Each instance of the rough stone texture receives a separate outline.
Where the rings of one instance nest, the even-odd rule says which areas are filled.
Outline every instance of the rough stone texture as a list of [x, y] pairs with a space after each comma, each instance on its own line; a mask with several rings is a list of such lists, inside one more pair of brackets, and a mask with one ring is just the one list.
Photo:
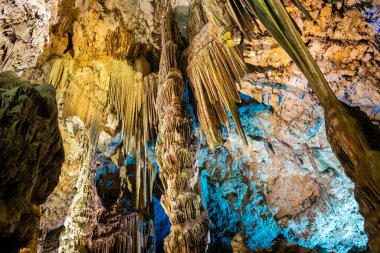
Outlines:
[[56, 15], [54, 5], [58, 2], [54, 0], [49, 1], [37, 0], [18, 0], [14, 1], [8, 0], [0, 0], [0, 66], [4, 71], [11, 70], [20, 74], [26, 69], [33, 67], [37, 62], [37, 58], [42, 52], [43, 48], [49, 39], [49, 22], [52, 16]]
[[[275, 232], [286, 230], [288, 240], [310, 247], [319, 244], [326, 248], [348, 249], [354, 244], [364, 247], [365, 241], [362, 229], [362, 220], [357, 213], [357, 206], [352, 197], [352, 186], [344, 175], [323, 134], [324, 116], [316, 98], [312, 95], [305, 78], [295, 65], [270, 37], [260, 35], [257, 40], [246, 41], [245, 59], [250, 66], [250, 73], [243, 84], [243, 92], [269, 107], [257, 107], [258, 113], [249, 110], [241, 113], [246, 114], [246, 131], [261, 129], [265, 135], [251, 134], [249, 150], [239, 146], [241, 140], [236, 136], [228, 138], [224, 148], [212, 158], [223, 162], [227, 153], [235, 159], [241, 170], [231, 169], [229, 160], [210, 173], [211, 167], [205, 166], [211, 175], [201, 175], [220, 187], [213, 192], [211, 185], [208, 193], [216, 200], [205, 204], [208, 208], [214, 204], [220, 208], [209, 209], [214, 238], [226, 237], [226, 246], [237, 232], [254, 231], [248, 244], [252, 248], [258, 240], [269, 243], [276, 236], [265, 234], [260, 225], [266, 225]], [[133, 55], [134, 43], [141, 42], [146, 43], [156, 51], [161, 49], [159, 32], [160, 18], [156, 14], [160, 7], [160, 1], [78, 1], [65, 0], [58, 3], [50, 1], [46, 4], [41, 1], [9, 1], [10, 6], [30, 6], [34, 14], [39, 7], [50, 8], [51, 40], [40, 60], [37, 68], [28, 72], [24, 77], [33, 81], [52, 83], [56, 88], [62, 118], [60, 122], [67, 154], [59, 184], [42, 208], [41, 229], [41, 245], [45, 251], [56, 250], [60, 245], [57, 238], [61, 237], [61, 251], [66, 252], [79, 251], [78, 245], [88, 245], [99, 217], [103, 211], [97, 201], [92, 179], [95, 169], [88, 173], [90, 162], [84, 162], [90, 148], [87, 134], [93, 125], [99, 125], [99, 149], [107, 150], [102, 140], [115, 135], [117, 123], [107, 104], [108, 80]], [[339, 99], [351, 105], [358, 105], [376, 124], [379, 120], [378, 63], [380, 54], [372, 42], [373, 34], [378, 28], [379, 20], [370, 7], [363, 7], [372, 27], [363, 20], [358, 0], [348, 0], [343, 15], [323, 1], [302, 1], [315, 19], [315, 23], [308, 21], [288, 1], [289, 10], [299, 24], [310, 49]], [[16, 29], [0, 35], [5, 44], [10, 46], [15, 57], [5, 65], [20, 71], [32, 65], [47, 39], [48, 12], [41, 16], [30, 15], [30, 25], [26, 30]], [[15, 37], [6, 35], [35, 29], [35, 36], [31, 39], [39, 43], [15, 42], [19, 47], [13, 47], [11, 41]], [[180, 0], [171, 2], [177, 13], [173, 16], [182, 22], [189, 2]], [[238, 205], [241, 196], [248, 198], [258, 206], [249, 205], [245, 210]], [[157, 67], [158, 54], [155, 52], [149, 61]], [[0, 11], [0, 24], [4, 25], [8, 16]], [[14, 27], [21, 25], [26, 19], [21, 22], [6, 22]], [[341, 234], [336, 227], [347, 228], [348, 233]], [[268, 192], [263, 192], [262, 185], [266, 185]], [[231, 192], [231, 185], [236, 185], [237, 189]], [[336, 246], [338, 239], [342, 241], [342, 246]], [[226, 196], [219, 196], [221, 188]], [[5, 55], [0, 47], [0, 58]], [[16, 35], [17, 42], [24, 37]], [[251, 192], [257, 193], [257, 198], [252, 197]], [[34, 6], [38, 2], [42, 2], [40, 7]], [[346, 214], [353, 211], [352, 217]], [[103, 224], [113, 224], [107, 221]]]
[[[378, 88], [380, 80], [379, 70], [380, 54], [374, 42], [375, 29], [369, 23], [364, 20], [362, 13], [354, 3], [348, 3], [348, 10], [342, 15], [329, 4], [318, 1], [307, 0], [302, 2], [315, 20], [315, 22], [307, 20], [294, 5], [288, 3], [288, 10], [291, 14], [302, 31], [304, 40], [308, 45], [310, 51], [335, 94], [340, 100], [351, 106], [359, 106], [373, 121], [379, 121], [378, 105], [380, 104], [380, 96]], [[270, 37], [258, 37], [252, 41], [246, 41], [245, 59], [248, 64], [253, 67], [250, 77], [259, 82], [276, 83], [286, 85], [285, 89], [291, 89], [300, 95], [311, 92], [306, 79], [283, 49]], [[269, 99], [277, 99], [277, 95], [272, 98], [268, 97], [258, 98], [264, 93], [258, 88], [248, 85], [242, 88], [243, 93], [255, 96], [259, 102]]]
[[42, 204], [53, 190], [57, 184], [64, 158], [64, 154], [61, 136], [58, 125], [58, 112], [55, 97], [55, 91], [51, 85], [44, 85], [33, 87], [30, 83], [22, 82], [10, 72], [5, 72], [0, 75], [0, 132], [1, 168], [0, 199], [1, 203], [0, 222], [0, 251], [9, 252], [26, 245], [32, 238], [39, 215], [38, 205]]
[[68, 213], [68, 209], [72, 203], [73, 199], [77, 192], [76, 184], [80, 170], [81, 163], [86, 146], [84, 129], [84, 125], [82, 121], [76, 117], [73, 117], [64, 121], [60, 120], [61, 131], [63, 140], [63, 144], [65, 151], [65, 160], [62, 167], [62, 172], [57, 186], [52, 193], [41, 206], [41, 216], [39, 242], [39, 252], [53, 252], [58, 249], [59, 243], [59, 237], [64, 228], [64, 221]]
[[231, 244], [233, 249], [233, 253], [247, 253], [252, 252], [265, 253], [269, 252], [276, 253], [316, 253], [319, 251], [311, 249], [310, 249], [297, 245], [290, 243], [289, 244], [283, 236], [279, 236], [272, 242], [273, 244], [270, 248], [264, 249], [257, 249], [254, 251], [250, 250], [247, 246], [244, 241], [244, 237], [242, 235], [238, 234], [233, 238], [233, 239]]
[[96, 223], [97, 213], [101, 208], [100, 206], [100, 202], [96, 194], [95, 184], [93, 179], [95, 175], [95, 165], [93, 161], [95, 150], [90, 141], [87, 141], [86, 154], [83, 158], [76, 184], [77, 191], [69, 208], [64, 223], [64, 230], [60, 235], [58, 252], [84, 252], [89, 250], [92, 233]]
[[[222, 147], [213, 151], [202, 146], [198, 154], [198, 164], [202, 167], [201, 178], [202, 194], [211, 222], [211, 246], [212, 250], [222, 247], [229, 247], [233, 236], [237, 233], [242, 234], [250, 249], [269, 247], [281, 232], [289, 242], [313, 249], [318, 245], [328, 250], [335, 250], [343, 253], [355, 246], [361, 248], [366, 246], [367, 240], [363, 226], [364, 222], [358, 211], [353, 192], [354, 186], [345, 175], [341, 166], [328, 144], [323, 127], [323, 112], [315, 108], [297, 113], [289, 114], [287, 120], [282, 119], [279, 113], [269, 106], [255, 102], [250, 99], [239, 110], [249, 146], [244, 146], [235, 133], [225, 133], [226, 141]], [[302, 105], [312, 96], [306, 96], [303, 101], [289, 93], [285, 102]], [[288, 124], [294, 121], [298, 124]]]
[[208, 244], [208, 239], [209, 221], [206, 213], [202, 205], [201, 198], [197, 193], [194, 185], [196, 184], [198, 175], [195, 165], [195, 157], [196, 141], [195, 137], [192, 133], [192, 121], [186, 113], [187, 108], [182, 99], [185, 87], [182, 75], [178, 68], [178, 56], [177, 47], [178, 35], [173, 28], [171, 13], [170, 8], [163, 13], [161, 30], [162, 36], [162, 50], [161, 54], [159, 78], [160, 82], [156, 101], [157, 113], [159, 119], [158, 128], [158, 137], [156, 146], [157, 162], [160, 168], [160, 178], [163, 183], [164, 191], [161, 201], [172, 225], [170, 233], [166, 238], [164, 244], [164, 248], [165, 252], [191, 252], [198, 253], [206, 251]]

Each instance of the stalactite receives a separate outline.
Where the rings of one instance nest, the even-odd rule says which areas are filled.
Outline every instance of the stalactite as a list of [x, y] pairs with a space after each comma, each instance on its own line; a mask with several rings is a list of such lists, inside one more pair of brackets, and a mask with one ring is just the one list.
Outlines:
[[135, 198], [135, 208], [138, 210], [144, 210], [144, 209], [149, 211], [149, 206], [152, 200], [153, 185], [156, 175], [155, 167], [146, 157], [145, 152], [143, 153], [144, 161], [140, 158], [139, 164], [136, 168], [136, 173], [135, 188], [133, 189], [136, 195]]
[[[190, 31], [190, 42], [187, 72], [197, 103], [197, 113], [204, 133], [205, 133], [208, 144], [211, 148], [214, 148], [222, 143], [221, 128], [222, 123], [230, 129], [228, 120], [227, 109], [231, 112], [237, 131], [246, 144], [246, 139], [241, 124], [236, 104], [240, 102], [240, 98], [235, 81], [239, 81], [245, 74], [245, 64], [240, 53], [236, 47], [222, 44], [218, 38], [218, 33], [226, 33], [226, 30], [218, 31], [227, 25], [218, 22], [219, 28], [215, 28], [213, 23], [209, 23], [205, 24], [199, 3], [194, 3], [194, 8], [191, 14], [189, 25]], [[218, 8], [207, 7], [213, 10]], [[215, 22], [222, 20], [218, 19]]]
[[[117, 117], [122, 123], [125, 152], [135, 154], [137, 149], [143, 150], [147, 141], [153, 141], [156, 132], [157, 118], [155, 110], [155, 98], [157, 94], [157, 74], [153, 73], [144, 77], [143, 72], [150, 71], [148, 66], [144, 66], [136, 70], [125, 61], [118, 61], [114, 60], [105, 64], [105, 79], [99, 81], [107, 82], [108, 96], [110, 103], [115, 109]], [[67, 80], [77, 71], [72, 66], [72, 61], [64, 58], [58, 58], [53, 60], [46, 81], [53, 84], [57, 88], [63, 88], [68, 85], [64, 96], [67, 98], [63, 109], [63, 118], [71, 116], [77, 116], [82, 119], [88, 128], [93, 141], [95, 141], [99, 127], [105, 116], [105, 112], [104, 108], [100, 108], [98, 104], [93, 98], [89, 96], [89, 92], [81, 87], [78, 80], [72, 80], [67, 85]]]
[[[287, 12], [281, 1], [277, 0], [254, 1], [250, 0], [230, 0], [226, 1], [228, 11], [238, 27], [245, 23], [253, 31], [253, 24], [245, 21], [254, 19], [254, 14], [295, 62], [300, 69], [304, 73], [325, 111], [325, 123], [328, 140], [334, 152], [343, 165], [345, 172], [355, 183], [355, 195], [358, 202], [360, 211], [365, 219], [365, 229], [369, 239], [369, 245], [372, 251], [376, 252], [380, 251], [380, 148], [379, 144], [380, 136], [379, 129], [371, 124], [367, 116], [360, 112], [357, 112], [357, 108], [350, 108], [338, 100], [309, 52], [300, 35], [300, 30]], [[298, 6], [305, 15], [306, 10]], [[215, 2], [220, 2], [216, 0], [209, 0]]]
[[146, 141], [152, 141], [154, 136], [157, 119], [155, 111], [154, 102], [157, 91], [157, 75], [153, 73], [144, 78], [143, 74], [143, 70], [136, 72], [126, 62], [117, 68], [113, 67], [112, 73], [110, 77], [110, 82], [109, 97], [111, 102], [114, 106], [118, 117], [123, 123], [124, 146], [126, 152], [135, 153], [137, 148], [144, 149]]
[[116, 205], [111, 211], [106, 213], [101, 217], [98, 225], [94, 230], [92, 252], [95, 253], [106, 253], [111, 252], [115, 253], [136, 252], [145, 252], [147, 253], [154, 252], [153, 235], [154, 237], [153, 223], [151, 219], [146, 219], [141, 215], [137, 213], [126, 214], [122, 207]]
[[137, 129], [137, 124], [139, 113], [141, 109], [143, 101], [143, 84], [142, 73], [135, 72], [132, 67], [125, 63], [117, 69], [116, 68], [110, 78], [110, 84], [109, 95], [111, 103], [114, 105], [117, 116], [123, 123], [123, 130], [125, 151], [135, 153], [138, 140], [136, 139]]
[[69, 76], [69, 72], [71, 67], [71, 63], [70, 59], [65, 58], [61, 57], [63, 58], [57, 58], [52, 60], [52, 64], [48, 73], [48, 75], [45, 80], [45, 82], [46, 82], [53, 85], [55, 89], [63, 89], [67, 85], [67, 81]]
[[[146, 163], [145, 150], [147, 141], [152, 142], [155, 136], [156, 131], [157, 119], [155, 108], [155, 99], [157, 95], [157, 91], [158, 77], [156, 73], [149, 74], [143, 79], [144, 68], [137, 72], [133, 71], [129, 66], [125, 66], [123, 77], [115, 78], [111, 78], [109, 96], [115, 107], [118, 117], [123, 123], [124, 148], [126, 153], [136, 154], [137, 161], [136, 165], [135, 190], [135, 207], [140, 208], [145, 207], [151, 201], [151, 193], [149, 197], [146, 192], [153, 192], [147, 189], [148, 174], [149, 172], [149, 181], [154, 182], [154, 175]], [[144, 187], [141, 196], [140, 186]]]
[[66, 96], [67, 98], [63, 110], [63, 119], [72, 116], [78, 116], [84, 122], [88, 129], [92, 142], [94, 143], [97, 137], [98, 130], [97, 130], [103, 115], [99, 113], [102, 112], [96, 106], [92, 98], [88, 96], [88, 94], [82, 89], [81, 89], [77, 83], [72, 82], [66, 92]]
[[196, 141], [191, 129], [191, 121], [189, 117], [185, 115], [182, 100], [184, 89], [184, 84], [181, 73], [177, 68], [177, 56], [176, 33], [173, 32], [170, 10], [166, 10], [163, 16], [162, 23], [162, 51], [161, 55], [158, 92], [157, 96], [158, 134], [158, 138], [156, 146], [157, 160], [160, 170], [160, 176], [163, 183], [165, 191], [161, 199], [165, 212], [167, 213], [172, 224], [171, 232], [165, 240], [164, 246], [165, 252], [205, 252], [208, 243], [207, 239], [209, 224], [206, 211], [203, 209], [200, 196], [194, 192], [194, 184], [190, 183], [196, 180], [197, 174], [195, 171], [195, 161]]

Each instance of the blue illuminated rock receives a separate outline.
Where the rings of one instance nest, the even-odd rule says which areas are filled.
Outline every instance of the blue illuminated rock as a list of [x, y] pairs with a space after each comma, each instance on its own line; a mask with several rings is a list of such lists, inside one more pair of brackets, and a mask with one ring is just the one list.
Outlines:
[[[270, 247], [279, 234], [283, 234], [287, 241], [309, 248], [318, 247], [343, 253], [354, 247], [361, 248], [366, 246], [367, 238], [364, 232], [364, 222], [358, 211], [358, 207], [353, 194], [354, 185], [345, 175], [338, 161], [328, 145], [323, 128], [315, 127], [319, 121], [304, 121], [302, 117], [288, 115], [293, 119], [293, 127], [289, 127], [289, 123], [278, 116], [269, 105], [260, 104], [244, 96], [243, 106], [239, 110], [249, 146], [244, 146], [237, 134], [224, 132], [226, 140], [223, 146], [212, 151], [207, 148], [201, 148], [198, 154], [198, 164], [203, 169], [200, 174], [201, 180], [202, 196], [211, 221], [211, 250], [223, 247], [228, 248], [233, 237], [238, 233], [243, 235], [249, 249]], [[305, 118], [317, 119], [322, 112], [314, 110], [314, 116]]]

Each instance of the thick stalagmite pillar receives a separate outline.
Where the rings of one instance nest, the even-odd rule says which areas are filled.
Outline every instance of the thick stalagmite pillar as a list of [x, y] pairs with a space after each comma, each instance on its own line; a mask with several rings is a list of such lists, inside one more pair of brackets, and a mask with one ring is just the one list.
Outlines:
[[156, 104], [159, 121], [158, 128], [158, 138], [156, 147], [157, 159], [160, 169], [160, 176], [164, 186], [164, 193], [161, 199], [162, 204], [172, 223], [171, 232], [165, 240], [164, 246], [165, 252], [189, 252], [194, 253], [207, 251], [208, 239], [209, 221], [207, 216], [207, 212], [203, 209], [201, 198], [194, 190], [194, 186], [197, 180], [196, 165], [195, 166], [196, 140], [191, 129], [191, 119], [186, 113], [186, 106], [182, 100], [185, 86], [183, 80], [182, 75], [177, 66], [178, 51], [176, 42], [178, 33], [173, 29], [170, 11], [165, 11], [162, 22], [162, 51], [161, 55], [158, 92]]

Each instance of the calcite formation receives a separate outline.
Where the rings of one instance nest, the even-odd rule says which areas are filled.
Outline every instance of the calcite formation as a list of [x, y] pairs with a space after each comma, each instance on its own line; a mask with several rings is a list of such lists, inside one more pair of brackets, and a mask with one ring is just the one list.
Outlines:
[[178, 31], [172, 25], [171, 18], [171, 10], [169, 9], [163, 13], [161, 32], [162, 36], [162, 48], [159, 77], [160, 83], [158, 87], [157, 102], [157, 114], [159, 119], [158, 130], [158, 138], [156, 147], [157, 157], [157, 162], [160, 167], [160, 177], [164, 187], [164, 193], [161, 199], [164, 208], [172, 224], [171, 231], [165, 240], [164, 248], [166, 252], [204, 252], [208, 244], [207, 238], [209, 225], [207, 214], [203, 208], [200, 196], [196, 193], [194, 188], [197, 180], [197, 175], [195, 165], [195, 158], [196, 140], [191, 128], [191, 118], [185, 114], [185, 109], [181, 100], [185, 88], [181, 73], [178, 68], [178, 50], [176, 42], [179, 38]]
[[[202, 198], [205, 203], [211, 223], [211, 248], [223, 248], [227, 251], [235, 234], [240, 233], [249, 249], [269, 247], [274, 239], [281, 233], [289, 242], [309, 248], [318, 247], [344, 253], [354, 247], [365, 248], [367, 241], [363, 226], [364, 222], [353, 195], [354, 185], [347, 177], [327, 141], [323, 126], [323, 112], [321, 107], [313, 106], [305, 108], [298, 113], [288, 114], [283, 110], [291, 104], [299, 110], [310, 103], [310, 94], [302, 100], [297, 96], [282, 90], [285, 99], [280, 105], [259, 103], [249, 97], [242, 97], [243, 103], [239, 109], [243, 129], [247, 135], [248, 147], [237, 141], [239, 138], [236, 133], [223, 132], [226, 139], [222, 147], [212, 151], [201, 144], [198, 153], [198, 164], [202, 168], [201, 175]], [[344, 236], [340, 235], [344, 230]], [[286, 115], [286, 119], [281, 117]]]
[[[14, 1], [0, 0], [0, 71], [13, 70], [29, 82], [52, 84], [57, 94], [59, 123], [66, 155], [58, 185], [50, 196], [44, 201], [57, 182], [58, 174], [51, 174], [52, 179], [44, 178], [45, 186], [21, 187], [28, 198], [41, 189], [45, 194], [32, 209], [28, 199], [27, 224], [37, 223], [38, 208], [41, 212], [40, 230], [14, 228], [24, 246], [33, 237], [25, 252], [35, 250], [39, 231], [38, 252], [161, 252], [183, 252], [226, 251], [249, 252], [253, 250], [287, 252], [294, 250], [305, 252], [332, 250], [340, 252], [364, 250], [367, 242], [360, 210], [366, 219], [366, 231], [372, 251], [377, 252], [378, 243], [378, 174], [377, 163], [379, 112], [379, 12], [369, 2], [357, 0], [335, 1], [284, 1], [287, 10], [300, 29], [292, 35], [300, 33], [317, 65], [307, 56], [309, 66], [297, 67], [301, 60], [278, 44], [265, 27], [253, 14], [251, 0], [174, 0], [170, 1], [150, 0], [59, 0], [18, 0]], [[318, 65], [327, 81], [320, 74], [318, 81], [309, 71]], [[351, 115], [363, 123], [354, 130]], [[18, 201], [18, 196], [8, 190], [0, 193], [16, 196], [7, 200]], [[34, 178], [23, 174], [32, 171], [23, 169], [20, 178]], [[281, 1], [265, 0], [265, 4], [280, 4]], [[342, 166], [357, 187], [344, 175]], [[287, 242], [298, 244], [307, 248], [294, 247]], [[167, 236], [164, 245], [157, 243]], [[354, 200], [354, 190], [360, 206]]]
[[226, 108], [230, 111], [238, 133], [241, 135], [243, 142], [247, 142], [242, 128], [237, 110], [236, 102], [241, 102], [235, 80], [240, 80], [245, 74], [245, 65], [238, 49], [234, 47], [229, 47], [222, 44], [213, 31], [217, 29], [211, 22], [206, 24], [205, 19], [205, 13], [202, 12], [202, 5], [195, 3], [189, 19], [190, 40], [191, 42], [189, 47], [187, 73], [193, 89], [197, 104], [197, 114], [209, 145], [212, 149], [218, 146], [222, 143], [221, 128], [222, 123], [230, 129]]
[[56, 1], [24, 0], [17, 1], [1, 0], [0, 5], [0, 66], [4, 71], [11, 70], [20, 73], [29, 68], [33, 67], [37, 62], [37, 58], [42, 52], [45, 45], [49, 39], [49, 22], [51, 18], [51, 15], [54, 15], [54, 4]]
[[57, 185], [64, 157], [63, 145], [58, 123], [58, 113], [54, 88], [50, 85], [33, 86], [29, 83], [20, 81], [18, 77], [9, 72], [5, 72], [0, 75], [0, 146], [1, 154], [0, 193], [1, 208], [0, 217], [0, 243], [2, 252], [14, 252], [22, 246], [26, 246], [32, 238], [39, 219], [39, 210], [38, 206], [42, 204]]

